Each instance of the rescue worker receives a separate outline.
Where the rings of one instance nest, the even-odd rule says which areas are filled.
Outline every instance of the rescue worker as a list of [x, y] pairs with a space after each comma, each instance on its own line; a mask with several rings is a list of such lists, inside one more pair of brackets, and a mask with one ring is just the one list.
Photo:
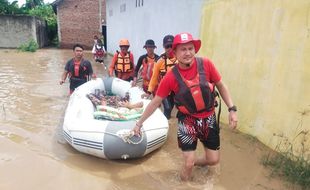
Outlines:
[[[233, 102], [227, 87], [223, 82], [220, 74], [211, 61], [207, 58], [194, 57], [199, 50], [201, 45], [201, 40], [193, 39], [192, 35], [188, 33], [180, 33], [175, 36], [172, 48], [179, 63], [162, 79], [157, 91], [156, 95], [148, 105], [141, 117], [133, 129], [134, 134], [139, 136], [144, 122], [158, 107], [163, 99], [168, 96], [171, 91], [175, 92], [175, 101], [178, 112], [177, 116], [178, 120], [178, 145], [182, 152], [184, 161], [181, 168], [180, 175], [181, 179], [185, 181], [190, 178], [194, 165], [198, 165], [202, 166], [209, 165], [215, 165], [219, 163], [220, 155], [220, 144], [219, 129], [216, 123], [214, 103], [214, 88], [216, 87], [228, 108], [229, 116], [229, 126], [234, 130], [237, 125], [237, 109]], [[198, 138], [204, 146], [204, 154], [200, 157], [196, 158], [195, 154]]]
[[[104, 64], [104, 57], [106, 54], [106, 52], [102, 42], [99, 38], [97, 41], [97, 44], [94, 44], [92, 51], [92, 53], [96, 62], [99, 63]], [[105, 69], [107, 69], [106, 67], [106, 63], [105, 65]]]
[[115, 73], [115, 77], [119, 78], [126, 81], [130, 81], [133, 80], [134, 72], [134, 59], [133, 54], [129, 51], [128, 50], [130, 46], [129, 41], [126, 39], [121, 39], [119, 43], [119, 46], [121, 51], [116, 51], [116, 53], [114, 55], [109, 68], [109, 75], [110, 77], [114, 75]]
[[146, 49], [147, 53], [139, 57], [137, 64], [135, 68], [135, 73], [133, 82], [133, 86], [135, 86], [137, 82], [137, 78], [141, 67], [142, 66], [141, 76], [143, 80], [143, 82], [142, 86], [145, 93], [147, 93], [150, 80], [151, 80], [153, 69], [154, 64], [159, 57], [158, 55], [154, 53], [154, 51], [156, 47], [155, 42], [151, 39], [150, 39], [146, 41], [144, 47], [142, 47]]
[[60, 81], [60, 85], [62, 85], [65, 81], [67, 77], [68, 76], [70, 83], [70, 95], [72, 94], [75, 89], [79, 86], [83, 84], [92, 78], [96, 78], [95, 73], [94, 75], [91, 63], [87, 60], [83, 58], [83, 50], [84, 50], [83, 46], [79, 44], [75, 44], [73, 47], [74, 57], [67, 62], [65, 66], [65, 69], [63, 73]]
[[[166, 35], [163, 39], [163, 46], [165, 50], [165, 51], [160, 57], [155, 64], [153, 70], [152, 77], [150, 81], [147, 93], [143, 96], [147, 97], [151, 95], [152, 94], [156, 94], [156, 90], [158, 86], [158, 85], [162, 79], [166, 74], [176, 63], [176, 59], [172, 50], [172, 45], [174, 37], [171, 35]], [[172, 92], [162, 101], [164, 112], [164, 114], [168, 120], [171, 118], [171, 113], [174, 106], [174, 92]]]

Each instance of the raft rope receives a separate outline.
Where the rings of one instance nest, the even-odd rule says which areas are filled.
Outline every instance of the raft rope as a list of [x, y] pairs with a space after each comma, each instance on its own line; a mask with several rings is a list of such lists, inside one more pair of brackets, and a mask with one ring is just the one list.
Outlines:
[[143, 132], [139, 141], [135, 142], [130, 139], [134, 136], [135, 136], [133, 131], [128, 131], [128, 132], [120, 134], [118, 134], [118, 138], [119, 137], [125, 142], [129, 144], [133, 144], [135, 145], [139, 144], [143, 141], [144, 137]]
[[148, 131], [156, 130], [161, 129], [166, 129], [166, 127], [162, 127], [160, 128], [144, 130], [141, 130], [141, 136], [140, 140], [136, 142], [131, 139], [134, 135], [135, 136], [133, 131], [129, 130], [125, 132], [117, 134], [108, 132], [103, 132], [89, 131], [73, 130], [69, 130], [71, 131], [78, 132], [82, 132], [99, 133], [103, 133], [120, 138], [126, 143], [130, 144], [134, 144], [135, 145], [139, 144], [143, 141], [144, 137], [144, 133]]

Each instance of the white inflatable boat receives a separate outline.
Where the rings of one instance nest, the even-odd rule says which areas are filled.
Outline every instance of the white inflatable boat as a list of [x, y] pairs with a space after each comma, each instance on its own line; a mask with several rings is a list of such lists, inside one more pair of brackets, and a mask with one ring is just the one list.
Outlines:
[[163, 145], [167, 138], [169, 128], [167, 119], [158, 108], [143, 124], [141, 137], [134, 136], [130, 133], [135, 125], [136, 120], [122, 121], [100, 120], [95, 119], [93, 114], [95, 109], [91, 101], [85, 96], [90, 93], [94, 93], [95, 89], [104, 90], [123, 97], [128, 92], [130, 96], [130, 102], [134, 103], [143, 101], [144, 109], [151, 100], [141, 99], [142, 90], [137, 87], [131, 87], [130, 83], [116, 78], [95, 79], [90, 81], [77, 88], [70, 98], [65, 114], [63, 128], [63, 136], [68, 143], [77, 150], [84, 153], [107, 159], [126, 159], [143, 157], [145, 155], [155, 150]]

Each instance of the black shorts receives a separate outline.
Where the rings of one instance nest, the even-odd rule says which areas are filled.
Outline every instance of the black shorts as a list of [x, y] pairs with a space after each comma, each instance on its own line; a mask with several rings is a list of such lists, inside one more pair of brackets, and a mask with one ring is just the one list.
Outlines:
[[100, 63], [104, 63], [104, 59], [98, 58], [96, 58], [95, 61]]
[[72, 90], [72, 91], [76, 89], [74, 88], [76, 88], [83, 84], [87, 82], [87, 79], [84, 79], [72, 77], [70, 79], [70, 90]]
[[179, 111], [177, 115], [178, 119], [178, 144], [179, 148], [183, 151], [189, 151], [196, 150], [197, 145], [197, 141], [198, 139], [203, 143], [204, 147], [212, 150], [219, 150], [220, 148], [220, 140], [219, 133], [220, 131], [217, 125], [215, 113], [211, 115], [206, 118], [196, 118], [189, 115], [183, 114]]

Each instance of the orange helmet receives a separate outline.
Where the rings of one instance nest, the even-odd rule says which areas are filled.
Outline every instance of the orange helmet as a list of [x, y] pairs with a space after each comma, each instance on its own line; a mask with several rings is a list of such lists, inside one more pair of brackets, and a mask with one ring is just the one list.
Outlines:
[[130, 46], [129, 41], [126, 39], [121, 39], [119, 43], [119, 46]]

